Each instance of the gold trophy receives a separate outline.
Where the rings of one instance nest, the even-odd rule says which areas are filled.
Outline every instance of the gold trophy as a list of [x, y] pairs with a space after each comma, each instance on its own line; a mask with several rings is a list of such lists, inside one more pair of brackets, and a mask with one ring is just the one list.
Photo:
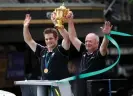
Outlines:
[[56, 8], [55, 11], [54, 11], [56, 16], [55, 17], [56, 25], [54, 26], [58, 29], [61, 29], [65, 27], [63, 25], [65, 20], [66, 20], [65, 16], [68, 14], [69, 10], [70, 9], [68, 9], [64, 6], [64, 2], [60, 7]]

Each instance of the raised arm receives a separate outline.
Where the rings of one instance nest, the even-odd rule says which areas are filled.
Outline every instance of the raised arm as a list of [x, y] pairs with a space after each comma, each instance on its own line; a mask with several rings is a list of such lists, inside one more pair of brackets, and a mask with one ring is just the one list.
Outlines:
[[23, 34], [24, 40], [34, 52], [35, 52], [37, 44], [32, 38], [32, 37], [29, 31], [29, 24], [31, 20], [31, 18], [30, 14], [26, 14], [26, 15], [23, 25]]
[[74, 24], [73, 15], [72, 11], [69, 11], [68, 16], [67, 14], [68, 22], [68, 31], [70, 40], [77, 50], [80, 51], [80, 47], [82, 43], [77, 37], [77, 36]]
[[[107, 49], [109, 41], [104, 35], [103, 40], [100, 46], [100, 52], [102, 56], [105, 56], [107, 52]], [[112, 27], [112, 26], [109, 21], [106, 21], [103, 27], [101, 27], [103, 33], [106, 34], [110, 34]]]
[[[62, 42], [62, 46], [65, 50], [69, 50], [70, 46], [70, 42], [67, 30], [64, 28], [60, 29], [58, 29], [59, 32], [63, 38]], [[51, 19], [54, 25], [56, 24], [55, 20], [55, 16], [56, 16], [54, 12], [51, 14]]]

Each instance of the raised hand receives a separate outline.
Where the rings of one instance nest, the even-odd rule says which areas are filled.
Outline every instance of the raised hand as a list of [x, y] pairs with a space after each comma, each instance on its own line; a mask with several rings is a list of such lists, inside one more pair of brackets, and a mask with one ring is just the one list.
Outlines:
[[72, 11], [69, 11], [67, 15], [66, 14], [66, 19], [69, 20], [73, 19], [74, 16]]
[[99, 27], [101, 28], [103, 33], [106, 34], [110, 34], [111, 30], [113, 26], [114, 25], [110, 25], [112, 24], [108, 21], [105, 21], [105, 23], [103, 27]]
[[28, 27], [31, 20], [31, 18], [30, 14], [26, 14], [24, 22], [23, 26], [24, 25], [26, 27]]
[[55, 21], [56, 15], [56, 14], [57, 13], [53, 12], [51, 14], [51, 19], [54, 25], [56, 24], [56, 19]]

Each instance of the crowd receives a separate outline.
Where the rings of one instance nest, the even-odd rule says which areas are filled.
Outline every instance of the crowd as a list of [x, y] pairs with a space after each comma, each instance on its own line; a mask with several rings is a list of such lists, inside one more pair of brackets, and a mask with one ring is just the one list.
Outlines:
[[87, 3], [94, 2], [98, 2], [102, 3], [106, 0], [0, 0], [0, 3], [58, 3], [62, 2], [75, 3], [82, 3], [89, 2]]

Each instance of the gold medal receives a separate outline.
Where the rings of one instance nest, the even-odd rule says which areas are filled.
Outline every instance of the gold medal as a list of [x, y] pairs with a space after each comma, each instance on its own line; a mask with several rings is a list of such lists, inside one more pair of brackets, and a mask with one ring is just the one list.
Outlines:
[[44, 73], [48, 73], [48, 69], [46, 67], [44, 70]]

